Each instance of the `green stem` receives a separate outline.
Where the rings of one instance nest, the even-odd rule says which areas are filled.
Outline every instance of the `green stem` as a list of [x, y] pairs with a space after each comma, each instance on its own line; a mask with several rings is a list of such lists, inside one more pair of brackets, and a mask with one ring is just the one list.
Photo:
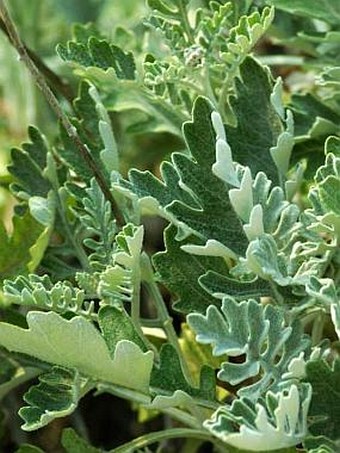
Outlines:
[[134, 270], [133, 281], [133, 288], [131, 304], [131, 317], [133, 322], [135, 326], [138, 330], [141, 335], [142, 331], [140, 323], [140, 294], [141, 278], [141, 274], [139, 266], [136, 266], [136, 269]]
[[142, 277], [151, 296], [157, 308], [159, 318], [162, 322], [162, 326], [167, 336], [169, 343], [174, 346], [178, 354], [183, 372], [188, 382], [194, 384], [192, 377], [186, 362], [184, 359], [179, 343], [177, 335], [173, 325], [172, 319], [169, 315], [166, 305], [161, 294], [158, 286], [154, 279], [154, 274], [150, 260], [147, 254], [143, 253], [141, 257], [142, 267]]
[[141, 323], [143, 327], [150, 328], [161, 328], [162, 326], [162, 321], [158, 318], [151, 319], [141, 318]]
[[132, 451], [137, 451], [137, 449], [145, 448], [145, 447], [154, 443], [162, 441], [166, 439], [185, 438], [189, 438], [200, 439], [206, 441], [222, 443], [220, 441], [216, 441], [207, 431], [200, 430], [196, 430], [185, 428], [173, 428], [165, 431], [160, 431], [147, 434], [140, 437], [132, 441], [114, 449], [109, 452], [112, 453], [124, 453]]
[[109, 201], [118, 225], [124, 225], [124, 219], [119, 209], [102, 172], [98, 167], [89, 149], [82, 141], [76, 129], [62, 109], [56, 97], [45, 80], [45, 78], [37, 67], [24, 46], [14, 23], [11, 18], [5, 0], [0, 0], [0, 13], [11, 43], [17, 51], [20, 58], [25, 64], [39, 88], [42, 92], [51, 108], [57, 116], [69, 137], [76, 147], [79, 153], [89, 167], [103, 192], [105, 196]]
[[312, 344], [313, 346], [317, 346], [319, 344], [323, 337], [323, 332], [326, 320], [326, 318], [325, 314], [321, 309], [318, 314], [316, 316], [313, 323], [312, 331], [311, 336], [312, 340]]
[[204, 68], [203, 81], [203, 85], [204, 89], [206, 92], [206, 94], [211, 101], [214, 105], [217, 110], [219, 104], [215, 96], [215, 94], [211, 85], [210, 78], [209, 69], [206, 65]]
[[[102, 391], [111, 393], [114, 395], [136, 403], [141, 404], [147, 407], [150, 403], [150, 398], [148, 395], [128, 389], [110, 384], [111, 385], [105, 385], [102, 387]], [[194, 429], [198, 429], [201, 428], [201, 422], [194, 417], [188, 413], [180, 409], [176, 408], [168, 408], [160, 410], [164, 413], [168, 415], [179, 422]], [[99, 386], [99, 393], [101, 393], [101, 389]]]
[[286, 66], [288, 65], [299, 66], [304, 64], [305, 62], [305, 58], [303, 57], [291, 55], [257, 55], [257, 58], [262, 64], [267, 65], [273, 65], [277, 66], [278, 65], [282, 65]]
[[186, 7], [183, 1], [184, 0], [179, 0], [178, 5], [179, 9], [179, 13], [183, 27], [191, 44], [195, 43], [190, 24], [188, 18]]
[[275, 299], [277, 303], [281, 306], [285, 305], [284, 304], [284, 299], [282, 295], [278, 291], [276, 283], [271, 280], [269, 280], [269, 284], [273, 293]]

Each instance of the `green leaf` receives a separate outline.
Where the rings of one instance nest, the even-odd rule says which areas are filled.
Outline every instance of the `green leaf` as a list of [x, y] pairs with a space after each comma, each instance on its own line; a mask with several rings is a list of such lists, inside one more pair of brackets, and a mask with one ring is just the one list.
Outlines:
[[38, 243], [39, 239], [44, 233], [45, 228], [31, 216], [28, 210], [22, 217], [16, 216], [13, 217], [13, 233], [9, 236], [3, 224], [0, 221], [0, 241], [1, 245], [0, 268], [0, 279], [11, 278], [19, 273], [27, 273], [29, 269], [33, 270], [34, 265], [37, 265], [40, 257], [47, 244], [44, 244], [34, 250], [34, 246]]
[[312, 385], [312, 397], [309, 415], [311, 418], [310, 432], [315, 436], [325, 436], [333, 440], [338, 440], [340, 437], [340, 360], [336, 359], [331, 367], [325, 360], [313, 360], [307, 363], [306, 370], [307, 375], [306, 380]]
[[159, 210], [159, 205], [162, 209], [171, 204], [173, 200], [180, 200], [187, 204], [194, 204], [196, 203], [191, 194], [185, 191], [183, 191], [179, 185], [180, 177], [174, 166], [170, 163], [166, 161], [160, 165], [160, 170], [162, 181], [156, 178], [149, 171], [141, 172], [137, 170], [131, 170], [129, 174], [130, 182], [121, 179], [119, 182], [120, 187], [136, 195], [140, 200], [141, 206], [144, 207], [144, 206], [152, 212], [165, 216], [166, 214]]
[[310, 0], [307, 2], [303, 0], [269, 0], [269, 3], [292, 14], [300, 15], [308, 17], [311, 17], [322, 20], [331, 24], [337, 25], [340, 19], [340, 5], [337, 1], [329, 0]]
[[289, 107], [292, 111], [294, 115], [295, 134], [298, 140], [304, 140], [312, 138], [323, 137], [331, 133], [338, 131], [339, 115], [332, 109], [319, 99], [309, 93], [302, 95], [298, 94], [292, 95], [291, 103]]
[[118, 301], [134, 303], [139, 296], [141, 280], [141, 269], [140, 262], [144, 233], [143, 226], [136, 226], [129, 223], [116, 235], [116, 246], [111, 259], [112, 265], [109, 264], [104, 271], [100, 274], [98, 288], [98, 293], [104, 300], [108, 298], [111, 302]]
[[272, 280], [281, 286], [286, 286], [292, 283], [292, 277], [288, 276], [283, 255], [278, 252], [277, 244], [271, 235], [267, 234], [264, 234], [251, 242], [247, 250], [247, 262], [248, 268], [261, 278], [265, 280]]
[[[78, 96], [73, 103], [75, 115], [71, 120], [78, 133], [81, 140], [87, 147], [98, 168], [108, 180], [109, 178], [109, 172], [102, 158], [102, 154], [108, 144], [104, 143], [101, 131], [103, 127], [102, 122], [106, 123], [104, 128], [109, 129], [112, 134], [112, 131], [108, 122], [107, 113], [99, 98], [93, 95], [94, 86], [84, 81], [79, 86]], [[60, 124], [60, 130], [61, 146], [58, 147], [58, 153], [61, 157], [62, 161], [84, 181], [88, 183], [93, 176], [93, 171], [84, 160], [73, 140], [69, 136]], [[113, 154], [116, 152], [111, 150]]]
[[340, 341], [340, 304], [338, 300], [337, 302], [331, 305], [331, 314], [333, 325], [334, 323], [335, 330]]
[[267, 281], [257, 278], [252, 281], [243, 281], [237, 280], [210, 270], [198, 279], [203, 288], [214, 296], [220, 298], [226, 295], [234, 297], [237, 300], [243, 300], [252, 297], [272, 296], [272, 290]]
[[80, 373], [93, 379], [113, 384], [147, 393], [153, 360], [153, 355], [150, 351], [143, 353], [137, 345], [127, 340], [123, 340], [118, 343], [113, 355], [110, 352], [104, 339], [96, 328], [88, 321], [81, 317], [77, 316], [68, 321], [54, 312], [45, 313], [30, 311], [27, 316], [28, 330], [4, 322], [0, 322], [0, 345], [11, 351], [19, 352], [62, 367], [77, 369]]
[[101, 159], [106, 169], [109, 173], [112, 171], [119, 171], [119, 161], [117, 145], [111, 124], [111, 120], [106, 109], [103, 104], [101, 100], [98, 92], [95, 87], [96, 86], [91, 86], [89, 90], [89, 94], [95, 102], [97, 112], [99, 119], [98, 128], [100, 137], [104, 147], [100, 154]]
[[199, 387], [192, 387], [187, 381], [183, 373], [178, 355], [174, 347], [168, 343], [162, 346], [160, 353], [160, 362], [159, 366], [155, 365], [152, 371], [150, 384], [152, 392], [154, 392], [155, 398], [152, 405], [162, 407], [167, 401], [176, 401], [178, 397], [181, 402], [184, 393], [191, 398], [209, 401], [215, 400], [215, 374], [213, 369], [209, 366], [204, 365], [201, 369]]
[[307, 449], [308, 453], [333, 453], [338, 450], [339, 445], [337, 446], [335, 442], [332, 441], [328, 438], [324, 436], [319, 436], [313, 437], [309, 436], [303, 441], [303, 446]]
[[193, 111], [193, 121], [184, 124], [183, 131], [187, 145], [195, 162], [181, 154], [175, 154], [172, 161], [179, 172], [182, 184], [190, 189], [200, 206], [199, 210], [186, 205], [176, 199], [168, 209], [179, 221], [184, 223], [206, 240], [215, 239], [237, 253], [243, 254], [247, 242], [241, 227], [241, 223], [230, 202], [227, 187], [213, 174], [211, 169], [215, 159], [215, 153], [216, 137], [214, 128], [211, 121], [212, 107], [205, 98], [198, 98], [195, 103]]
[[81, 377], [77, 371], [59, 367], [54, 367], [49, 371], [39, 376], [39, 384], [31, 387], [24, 395], [24, 400], [30, 406], [24, 406], [19, 410], [19, 414], [26, 423], [21, 428], [26, 431], [32, 431], [40, 428], [46, 425], [56, 418], [60, 418], [70, 414], [76, 409], [79, 399], [92, 388], [88, 384], [88, 380]]
[[237, 385], [249, 378], [257, 379], [253, 384], [243, 386], [238, 393], [243, 396], [251, 396], [263, 394], [269, 388], [274, 388], [282, 382], [283, 374], [287, 371], [290, 361], [308, 348], [309, 339], [302, 335], [301, 327], [296, 322], [290, 326], [285, 324], [283, 310], [269, 305], [264, 307], [253, 300], [237, 302], [232, 297], [224, 297], [221, 310], [211, 305], [207, 310], [206, 315], [191, 313], [187, 316], [187, 322], [196, 333], [196, 340], [203, 344], [210, 344], [213, 348], [213, 355], [218, 356], [224, 354], [235, 357], [245, 354], [245, 360], [240, 363], [223, 362], [218, 375], [219, 379]]
[[85, 293], [77, 288], [73, 287], [71, 283], [65, 280], [53, 284], [47, 275], [41, 276], [32, 274], [27, 277], [21, 275], [12, 281], [5, 280], [3, 288], [4, 295], [6, 302], [31, 307], [37, 307], [52, 310], [63, 314], [69, 312], [91, 318], [94, 311], [94, 303], [85, 301]]
[[204, 426], [211, 431], [211, 433], [232, 446], [247, 451], [274, 451], [295, 446], [301, 442], [307, 433], [307, 417], [311, 394], [310, 386], [303, 384], [299, 388], [294, 384], [287, 389], [276, 393], [268, 391], [265, 399], [255, 404], [245, 398], [240, 400], [235, 400], [230, 407], [220, 407], [213, 415], [211, 419], [204, 422]]
[[110, 306], [104, 306], [99, 310], [98, 317], [98, 321], [108, 348], [112, 357], [119, 341], [128, 340], [139, 346], [139, 347], [144, 353], [147, 349], [143, 341], [137, 332], [132, 321], [123, 308], [119, 308]]
[[323, 204], [326, 209], [332, 212], [337, 215], [340, 215], [340, 177], [337, 177], [330, 175], [319, 185], [320, 189], [320, 197]]
[[[171, 174], [167, 172], [168, 181], [164, 181], [166, 192], [160, 194], [162, 186], [152, 175], [133, 170], [129, 173], [133, 184], [129, 187], [134, 193], [156, 198], [162, 208], [171, 215], [171, 219], [186, 226], [204, 240], [213, 239], [220, 242], [236, 253], [244, 253], [246, 248], [247, 240], [243, 231], [241, 222], [230, 203], [228, 192], [228, 186], [213, 174], [212, 167], [215, 161], [216, 133], [211, 121], [212, 107], [207, 99], [201, 97], [196, 100], [193, 112], [193, 120], [184, 124], [183, 129], [184, 135], [191, 157], [178, 153], [173, 154]], [[173, 187], [183, 195], [174, 197]]]
[[117, 230], [109, 201], [107, 201], [96, 180], [93, 177], [90, 182], [90, 187], [85, 189], [85, 193], [81, 200], [81, 206], [74, 208], [74, 211], [86, 231], [86, 236], [83, 241], [85, 246], [89, 248], [92, 252], [88, 258], [94, 270], [102, 270], [111, 260], [113, 252], [113, 246], [114, 240]]
[[39, 130], [31, 126], [28, 130], [30, 142], [22, 144], [22, 149], [14, 148], [11, 153], [12, 163], [8, 166], [8, 170], [15, 178], [15, 182], [12, 186], [12, 190], [18, 197], [26, 200], [31, 196], [40, 196], [46, 198], [48, 192], [51, 188], [51, 184], [43, 173], [47, 165], [47, 160], [48, 146], [44, 137]]
[[83, 439], [71, 428], [67, 428], [63, 430], [61, 443], [67, 453], [102, 453], [102, 450], [96, 448], [90, 445]]
[[269, 150], [276, 145], [279, 136], [283, 130], [283, 127], [280, 118], [271, 102], [271, 96], [273, 88], [273, 84], [269, 71], [252, 58], [248, 57], [240, 67], [240, 79], [236, 79], [236, 92], [235, 97], [230, 100], [230, 103], [237, 121], [237, 127], [226, 126], [226, 133], [227, 139], [232, 151], [233, 159], [242, 165], [250, 167], [252, 174], [255, 175], [260, 171], [264, 172], [276, 186], [278, 182], [278, 172]]
[[[223, 92], [227, 92], [227, 88], [232, 88], [232, 84], [235, 78], [239, 73], [239, 68], [265, 33], [270, 26], [274, 18], [274, 8], [265, 7], [261, 12], [255, 10], [247, 16], [243, 15], [237, 16], [240, 11], [240, 1], [234, 3], [232, 8], [230, 2], [220, 6], [219, 13], [221, 17], [226, 16], [225, 9], [232, 9], [234, 19], [232, 23], [227, 25], [222, 19], [217, 30], [213, 31], [212, 35], [208, 41], [208, 56], [207, 54], [208, 63], [214, 64], [213, 57], [217, 49], [220, 50], [220, 59], [217, 60], [217, 68], [220, 63], [220, 68], [226, 69], [226, 73], [219, 74], [222, 84], [220, 104], [224, 101], [223, 96]], [[225, 34], [225, 28], [230, 28], [227, 40]], [[215, 12], [213, 17], [213, 21], [218, 19], [219, 15]], [[220, 39], [220, 46], [215, 42]]]
[[204, 291], [202, 287], [199, 283], [199, 278], [211, 269], [213, 269], [222, 273], [227, 269], [221, 258], [193, 255], [182, 251], [181, 246], [189, 242], [191, 244], [195, 242], [195, 237], [190, 237], [184, 241], [180, 242], [176, 240], [177, 229], [173, 226], [169, 226], [165, 232], [165, 240], [166, 252], [160, 252], [153, 256], [153, 262], [162, 283], [165, 284], [172, 293], [177, 296], [174, 302], [174, 309], [185, 313], [189, 313], [193, 311], [204, 312], [209, 305], [221, 303], [208, 292]]
[[91, 36], [86, 43], [70, 41], [65, 46], [60, 44], [57, 47], [57, 52], [64, 61], [75, 63], [85, 67], [96, 67], [105, 71], [112, 69], [118, 79], [131, 80], [135, 80], [135, 70], [136, 68], [133, 56], [131, 52], [125, 52], [117, 46], [110, 44], [105, 40], [100, 40], [95, 37]]

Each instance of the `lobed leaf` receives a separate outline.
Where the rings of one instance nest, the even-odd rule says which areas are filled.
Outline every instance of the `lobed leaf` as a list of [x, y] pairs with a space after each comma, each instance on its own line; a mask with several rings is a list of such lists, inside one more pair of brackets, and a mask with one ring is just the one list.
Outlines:
[[43, 361], [67, 368], [75, 368], [83, 375], [98, 381], [101, 381], [147, 393], [153, 360], [153, 355], [150, 351], [143, 353], [137, 345], [127, 339], [119, 342], [111, 355], [104, 339], [93, 324], [81, 317], [76, 316], [70, 320], [65, 319], [53, 312], [44, 313], [31, 311], [27, 316], [28, 330], [4, 322], [0, 322], [0, 345], [11, 351], [29, 355]]
[[310, 432], [315, 436], [325, 436], [332, 440], [339, 440], [340, 436], [340, 360], [337, 358], [331, 366], [325, 361], [320, 359], [308, 362], [306, 368], [306, 381], [310, 383], [312, 387], [312, 396], [309, 414], [311, 421]]
[[66, 453], [102, 453], [102, 451], [90, 445], [83, 439], [71, 428], [67, 428], [63, 430], [62, 437], [61, 441], [62, 445], [66, 451]]
[[31, 141], [23, 144], [21, 148], [14, 148], [11, 153], [12, 163], [8, 166], [8, 170], [15, 178], [16, 182], [12, 185], [12, 189], [19, 198], [27, 199], [31, 196], [40, 196], [45, 198], [48, 192], [51, 188], [51, 184], [44, 173], [47, 163], [48, 146], [45, 138], [37, 128], [30, 126], [28, 130], [29, 137]]
[[283, 310], [269, 305], [264, 307], [253, 300], [237, 302], [232, 297], [224, 297], [221, 310], [211, 305], [207, 310], [206, 315], [191, 312], [187, 317], [187, 322], [196, 334], [196, 339], [199, 343], [212, 345], [213, 355], [218, 356], [224, 354], [234, 357], [245, 355], [245, 360], [240, 363], [223, 362], [217, 378], [234, 385], [239, 384], [250, 378], [254, 378], [255, 382], [248, 385], [244, 384], [238, 393], [243, 396], [249, 396], [260, 395], [266, 392], [268, 388], [276, 388], [282, 384], [282, 377], [292, 359], [308, 348], [310, 340], [302, 334], [301, 328], [296, 322], [290, 325], [285, 324]]
[[[56, 418], [64, 417], [72, 413], [76, 408], [79, 400], [84, 394], [84, 390], [88, 384], [88, 380], [81, 377], [77, 371], [55, 366], [49, 371], [39, 376], [39, 384], [33, 386], [25, 393], [24, 398], [25, 402], [30, 406], [24, 406], [19, 410], [19, 414], [26, 423], [21, 428], [26, 431], [32, 431], [40, 428], [46, 425]], [[92, 387], [87, 387], [88, 392]]]
[[57, 52], [64, 61], [72, 62], [87, 67], [97, 67], [105, 71], [112, 69], [118, 79], [131, 80], [135, 80], [135, 62], [131, 52], [125, 52], [117, 46], [110, 44], [105, 40], [101, 40], [93, 36], [91, 36], [86, 43], [80, 42], [69, 41], [65, 46], [60, 44], [57, 47]]
[[237, 119], [237, 127], [226, 126], [226, 133], [228, 142], [231, 148], [234, 160], [243, 165], [249, 167], [254, 175], [261, 171], [264, 172], [275, 186], [278, 182], [278, 172], [270, 153], [270, 149], [276, 145], [279, 136], [283, 129], [281, 121], [272, 104], [271, 97], [273, 86], [272, 80], [268, 70], [261, 65], [255, 60], [248, 56], [240, 68], [240, 79], [235, 79], [236, 91], [235, 96], [230, 101], [231, 106], [234, 114]]
[[53, 284], [51, 280], [47, 275], [39, 276], [31, 273], [28, 277], [20, 276], [13, 281], [5, 280], [3, 288], [4, 296], [8, 303], [16, 304], [31, 307], [37, 307], [62, 313], [72, 312], [76, 314], [91, 318], [94, 312], [94, 303], [86, 300], [85, 292], [74, 287], [71, 283], [65, 280]]
[[[182, 196], [169, 200], [169, 195], [173, 195], [173, 191], [167, 191], [165, 197], [159, 190], [162, 185], [149, 174], [142, 174], [136, 170], [130, 171], [130, 177], [132, 181], [128, 188], [138, 195], [155, 197], [163, 209], [171, 215], [178, 222], [186, 226], [204, 240], [215, 239], [228, 247], [233, 251], [240, 254], [244, 253], [247, 242], [241, 223], [232, 206], [229, 199], [227, 185], [214, 175], [211, 168], [215, 160], [216, 135], [211, 121], [212, 105], [204, 98], [198, 98], [195, 103], [193, 114], [193, 120], [184, 124], [183, 129], [184, 135], [191, 157], [176, 153], [172, 157], [173, 161], [171, 173], [166, 173], [172, 179], [163, 182], [166, 188], [179, 187], [175, 190], [181, 192]], [[140, 185], [136, 175], [142, 175], [142, 186]]]
[[307, 417], [311, 394], [310, 386], [303, 384], [299, 388], [294, 384], [288, 389], [275, 393], [269, 391], [264, 400], [255, 404], [245, 398], [240, 400], [235, 400], [230, 407], [221, 407], [214, 414], [211, 419], [204, 422], [204, 426], [220, 439], [236, 448], [248, 451], [272, 451], [296, 446], [303, 440], [307, 433]]
[[85, 246], [89, 248], [92, 252], [89, 257], [89, 261], [94, 269], [99, 270], [103, 269], [111, 260], [113, 252], [113, 246], [114, 240], [117, 230], [115, 220], [113, 217], [110, 204], [105, 198], [97, 182], [92, 178], [89, 187], [85, 188], [85, 193], [81, 200], [81, 205], [74, 208], [74, 211], [83, 227], [86, 231], [86, 236], [83, 242]]
[[207, 307], [212, 304], [219, 304], [218, 298], [217, 300], [208, 292], [203, 290], [199, 282], [200, 277], [206, 274], [209, 270], [214, 269], [222, 273], [226, 271], [226, 266], [221, 259], [207, 256], [200, 256], [184, 253], [180, 246], [188, 242], [191, 244], [195, 242], [195, 237], [190, 237], [182, 243], [176, 240], [177, 229], [173, 226], [169, 226], [165, 232], [165, 240], [166, 252], [160, 252], [153, 256], [153, 262], [161, 281], [165, 284], [172, 293], [177, 297], [174, 302], [174, 309], [184, 313], [189, 313], [193, 311], [204, 312]]
[[195, 400], [215, 401], [215, 374], [213, 369], [209, 366], [203, 365], [200, 372], [200, 378], [199, 387], [194, 387], [188, 383], [186, 378], [183, 373], [178, 355], [174, 347], [168, 343], [162, 346], [160, 353], [160, 362], [159, 366], [155, 365], [152, 371], [150, 383], [152, 391], [155, 397], [151, 407], [163, 407], [167, 405], [178, 405], [184, 402], [187, 403], [192, 398]]

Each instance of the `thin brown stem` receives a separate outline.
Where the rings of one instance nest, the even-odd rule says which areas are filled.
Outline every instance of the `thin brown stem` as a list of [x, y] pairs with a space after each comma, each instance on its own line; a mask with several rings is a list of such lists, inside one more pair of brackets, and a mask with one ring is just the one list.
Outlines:
[[22, 42], [15, 25], [10, 16], [5, 0], [0, 0], [0, 13], [5, 27], [8, 33], [10, 41], [17, 51], [21, 59], [25, 64], [33, 78], [45, 97], [48, 103], [61, 123], [80, 154], [92, 172], [103, 193], [110, 204], [118, 225], [121, 226], [125, 223], [122, 216], [106, 181], [101, 171], [97, 166], [87, 146], [82, 142], [76, 129], [62, 109], [56, 97], [47, 83], [45, 77], [39, 70], [30, 56]]

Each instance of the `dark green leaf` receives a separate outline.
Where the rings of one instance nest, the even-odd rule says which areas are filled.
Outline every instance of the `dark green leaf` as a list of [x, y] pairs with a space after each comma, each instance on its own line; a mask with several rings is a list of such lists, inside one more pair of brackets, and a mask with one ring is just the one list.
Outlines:
[[98, 313], [98, 321], [109, 350], [113, 357], [117, 344], [121, 340], [130, 340], [139, 346], [142, 351], [146, 351], [147, 349], [143, 341], [136, 331], [136, 330], [131, 319], [124, 310], [116, 307], [108, 306], [103, 306]]
[[292, 97], [290, 107], [294, 114], [294, 128], [295, 136], [304, 138], [313, 137], [314, 140], [319, 136], [323, 137], [330, 133], [338, 131], [339, 127], [340, 116], [323, 102], [319, 99], [309, 93], [302, 95], [296, 94]]
[[13, 190], [21, 199], [30, 196], [39, 196], [46, 197], [48, 192], [51, 188], [51, 185], [43, 173], [47, 163], [46, 159], [48, 151], [47, 143], [39, 130], [31, 126], [28, 130], [29, 137], [31, 141], [22, 145], [22, 149], [14, 148], [11, 155], [12, 159], [12, 163], [8, 168], [9, 172], [15, 177], [15, 181], [17, 181], [13, 186]]
[[102, 453], [102, 451], [90, 445], [83, 439], [71, 428], [67, 428], [63, 430], [62, 438], [61, 442], [67, 453]]
[[[180, 222], [186, 225], [200, 236], [203, 240], [214, 239], [225, 245], [237, 253], [241, 254], [245, 252], [248, 242], [242, 227], [242, 223], [236, 214], [230, 202], [228, 192], [229, 187], [212, 173], [212, 169], [215, 159], [216, 134], [211, 121], [211, 115], [213, 108], [209, 101], [200, 96], [196, 101], [193, 112], [193, 120], [184, 124], [183, 129], [185, 139], [191, 156], [175, 152], [173, 159], [172, 170], [167, 163], [165, 175], [168, 179], [164, 182], [164, 186], [151, 175], [146, 173], [136, 178], [136, 174], [141, 175], [138, 171], [131, 172], [132, 184], [129, 188], [135, 193], [143, 198], [147, 196], [155, 197], [162, 207]], [[141, 180], [143, 185], [138, 185]]]
[[308, 452], [309, 453], [334, 453], [334, 452], [339, 450], [339, 445], [337, 446], [335, 442], [332, 441], [328, 438], [324, 436], [318, 436], [314, 437], [308, 436], [303, 443], [304, 448], [306, 448]]
[[85, 67], [97, 67], [105, 71], [109, 69], [113, 69], [118, 79], [133, 80], [135, 79], [135, 64], [133, 56], [131, 52], [125, 52], [117, 46], [110, 44], [105, 40], [100, 40], [93, 36], [91, 36], [87, 42], [88, 43], [70, 41], [65, 45], [58, 45], [57, 50], [58, 54], [63, 60], [79, 64]]
[[189, 313], [193, 311], [204, 312], [209, 305], [214, 304], [220, 305], [220, 301], [216, 299], [209, 293], [203, 290], [199, 283], [199, 278], [209, 270], [214, 269], [221, 272], [225, 265], [222, 259], [213, 257], [193, 255], [182, 251], [180, 247], [188, 242], [191, 244], [198, 240], [192, 237], [183, 242], [178, 242], [175, 238], [177, 231], [176, 227], [170, 226], [165, 233], [165, 239], [166, 251], [157, 254], [152, 258], [162, 283], [166, 285], [172, 293], [179, 297], [175, 300], [174, 307], [178, 311]]
[[333, 440], [338, 440], [340, 437], [340, 360], [336, 359], [332, 367], [323, 360], [314, 360], [307, 363], [306, 372], [307, 376], [306, 380], [311, 384], [313, 389], [312, 398], [309, 414], [311, 421], [310, 432], [315, 436], [325, 436]]
[[215, 400], [215, 374], [213, 369], [208, 366], [203, 366], [201, 369], [199, 388], [193, 387], [188, 383], [183, 373], [177, 353], [174, 347], [169, 344], [164, 344], [160, 352], [160, 365], [153, 368], [150, 383], [152, 391], [154, 391], [155, 395], [163, 395], [167, 396], [171, 395], [178, 390], [180, 390], [193, 397], [198, 399], [209, 400]]
[[272, 291], [270, 285], [265, 281], [259, 278], [250, 282], [237, 280], [213, 271], [209, 271], [200, 277], [199, 282], [205, 290], [209, 292], [216, 297], [217, 296], [228, 295], [233, 297], [237, 300], [241, 300], [252, 297], [256, 298], [264, 296], [272, 296]]
[[237, 127], [226, 126], [226, 131], [227, 139], [232, 151], [233, 159], [242, 165], [249, 166], [254, 176], [262, 170], [276, 186], [278, 182], [278, 172], [270, 153], [270, 148], [276, 146], [278, 137], [283, 130], [282, 123], [271, 102], [271, 96], [273, 88], [272, 80], [268, 70], [261, 65], [255, 60], [248, 57], [240, 67], [240, 79], [236, 79], [236, 95], [230, 102], [237, 121]]
[[19, 414], [25, 422], [22, 429], [29, 431], [34, 430], [46, 425], [54, 419], [65, 416], [71, 413], [76, 409], [78, 401], [81, 396], [87, 381], [85, 378], [81, 378], [77, 371], [56, 366], [50, 371], [40, 376], [39, 377], [40, 384], [31, 387], [28, 392], [24, 395], [24, 401], [30, 405], [21, 408]]

